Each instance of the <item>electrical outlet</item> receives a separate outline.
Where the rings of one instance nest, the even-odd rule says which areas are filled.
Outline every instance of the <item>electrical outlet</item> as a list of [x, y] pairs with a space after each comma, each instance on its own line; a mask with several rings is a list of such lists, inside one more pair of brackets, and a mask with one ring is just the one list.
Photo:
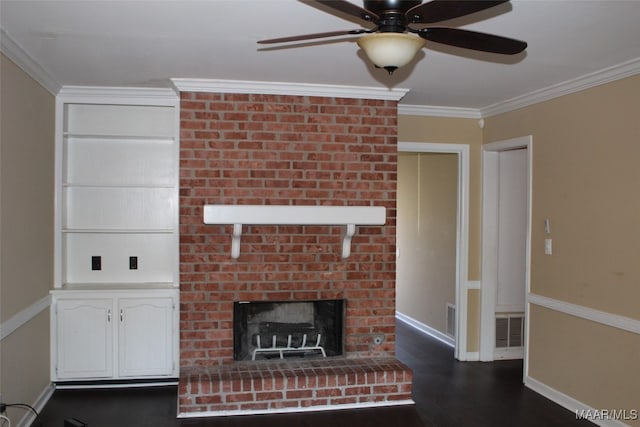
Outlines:
[[92, 256], [91, 259], [91, 270], [96, 271], [102, 270], [101, 269], [101, 256]]
[[132, 270], [137, 270], [138, 268], [138, 257], [136, 256], [130, 256], [129, 259], [129, 269]]

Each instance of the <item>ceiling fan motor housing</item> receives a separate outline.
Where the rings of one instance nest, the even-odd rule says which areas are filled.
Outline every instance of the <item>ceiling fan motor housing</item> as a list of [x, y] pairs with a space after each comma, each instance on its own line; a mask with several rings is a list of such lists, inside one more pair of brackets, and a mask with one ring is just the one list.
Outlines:
[[412, 8], [422, 4], [422, 0], [364, 0], [364, 8], [379, 15], [388, 10], [394, 10], [400, 12], [404, 14], [405, 13]]
[[422, 0], [364, 0], [364, 8], [376, 14], [380, 19], [375, 22], [378, 28], [377, 32], [391, 32], [402, 33], [406, 31], [408, 23], [406, 13], [410, 9], [423, 3]]

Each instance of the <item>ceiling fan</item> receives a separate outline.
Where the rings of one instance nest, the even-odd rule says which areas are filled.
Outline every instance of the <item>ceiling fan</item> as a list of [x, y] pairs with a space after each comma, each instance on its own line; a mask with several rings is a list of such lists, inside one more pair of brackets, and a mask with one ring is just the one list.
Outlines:
[[449, 45], [478, 51], [510, 55], [522, 52], [527, 46], [527, 42], [495, 35], [448, 27], [430, 25], [438, 22], [460, 17], [484, 10], [509, 1], [505, 0], [486, 1], [482, 0], [433, 0], [423, 4], [421, 0], [364, 0], [364, 9], [345, 0], [315, 0], [319, 3], [330, 9], [347, 15], [362, 23], [363, 28], [353, 30], [335, 31], [262, 40], [257, 42], [263, 44], [282, 43], [348, 35], [367, 34], [356, 41], [376, 67], [385, 69], [391, 74], [398, 68], [407, 64], [424, 45], [426, 40]]

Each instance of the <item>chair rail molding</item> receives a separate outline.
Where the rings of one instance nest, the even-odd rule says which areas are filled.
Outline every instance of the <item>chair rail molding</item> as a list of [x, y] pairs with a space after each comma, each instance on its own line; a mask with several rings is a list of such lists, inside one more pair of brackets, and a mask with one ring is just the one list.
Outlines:
[[8, 319], [0, 325], [0, 340], [5, 338], [42, 312], [51, 305], [51, 297], [48, 295], [31, 304]]
[[624, 316], [614, 314], [588, 307], [567, 302], [544, 296], [533, 293], [527, 294], [527, 303], [547, 308], [556, 311], [619, 329], [636, 334], [640, 334], [640, 320], [635, 319]]

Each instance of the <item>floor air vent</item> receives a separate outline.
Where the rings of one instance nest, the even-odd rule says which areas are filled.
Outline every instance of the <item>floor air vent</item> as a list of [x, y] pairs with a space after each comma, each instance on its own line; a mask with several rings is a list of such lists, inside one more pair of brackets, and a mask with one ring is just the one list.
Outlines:
[[451, 336], [449, 337], [455, 338], [456, 313], [456, 309], [455, 305], [447, 303], [446, 328], [446, 335]]
[[512, 315], [496, 315], [496, 348], [505, 348], [522, 347], [524, 344], [524, 316], [521, 314], [516, 314]]

